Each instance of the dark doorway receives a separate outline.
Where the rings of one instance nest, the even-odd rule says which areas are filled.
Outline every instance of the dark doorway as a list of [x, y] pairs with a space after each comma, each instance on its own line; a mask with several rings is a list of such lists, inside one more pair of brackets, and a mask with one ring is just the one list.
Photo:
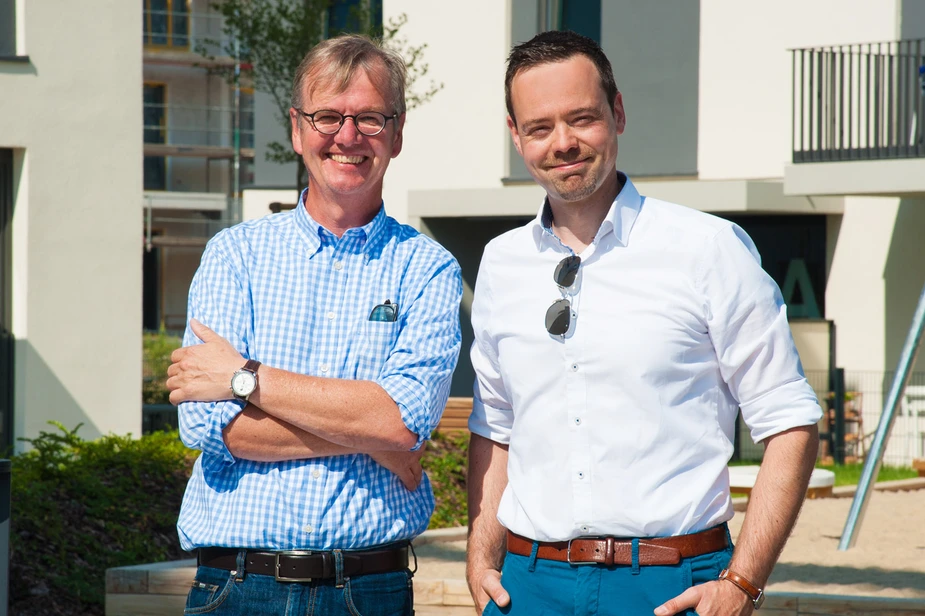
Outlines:
[[145, 250], [143, 256], [143, 329], [151, 331], [159, 331], [162, 317], [160, 307], [161, 298], [160, 287], [160, 274], [161, 248], [153, 247], [149, 250]]
[[12, 446], [12, 429], [14, 382], [14, 342], [12, 332], [12, 226], [13, 204], [13, 151], [8, 149], [0, 149], [0, 447], [7, 448]]

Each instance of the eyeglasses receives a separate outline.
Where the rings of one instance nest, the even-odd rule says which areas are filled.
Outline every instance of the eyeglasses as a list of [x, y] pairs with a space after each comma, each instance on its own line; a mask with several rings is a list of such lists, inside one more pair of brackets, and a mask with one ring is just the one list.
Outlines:
[[296, 109], [299, 113], [307, 118], [315, 130], [326, 135], [333, 135], [338, 133], [347, 118], [351, 118], [354, 122], [357, 131], [366, 136], [375, 136], [383, 131], [388, 120], [394, 120], [397, 115], [387, 116], [377, 111], [368, 111], [353, 115], [347, 115], [331, 110], [320, 110], [310, 114], [305, 112], [300, 109]]
[[371, 312], [368, 319], [369, 321], [384, 322], [392, 322], [397, 321], [399, 305], [391, 303], [389, 299], [386, 299], [384, 303], [375, 306]]
[[[570, 299], [564, 298], [556, 301], [548, 308], [545, 318], [546, 328], [549, 334], [563, 336], [569, 331], [572, 321], [572, 312]], [[573, 285], [578, 273], [581, 261], [580, 256], [572, 255], [561, 260], [554, 271], [554, 280], [561, 290], [564, 291]]]

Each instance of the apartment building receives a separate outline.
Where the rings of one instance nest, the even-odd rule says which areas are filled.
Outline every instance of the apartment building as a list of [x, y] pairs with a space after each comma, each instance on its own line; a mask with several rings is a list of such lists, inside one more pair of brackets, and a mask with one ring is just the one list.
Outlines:
[[80, 436], [91, 438], [107, 432], [139, 434], [141, 425], [139, 383], [141, 376], [141, 253], [138, 239], [142, 228], [141, 194], [142, 54], [137, 25], [141, 20], [141, 6], [120, 0], [91, 0], [75, 3], [0, 0], [0, 446], [24, 446], [15, 437], [35, 437], [40, 430], [54, 430], [45, 422], [55, 419], [71, 429], [81, 422]]

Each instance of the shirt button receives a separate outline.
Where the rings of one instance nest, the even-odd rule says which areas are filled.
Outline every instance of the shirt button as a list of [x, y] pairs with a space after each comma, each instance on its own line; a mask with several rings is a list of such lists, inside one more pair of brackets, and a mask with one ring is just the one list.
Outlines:
[[312, 473], [313, 478], [319, 478], [321, 474], [319, 470], [315, 469]]
[[334, 262], [334, 269], [338, 271], [342, 270], [343, 268], [343, 262], [339, 260]]
[[314, 529], [313, 529], [312, 525], [306, 525], [303, 527], [303, 531], [306, 533], [312, 533]]
[[335, 313], [332, 311], [327, 313], [327, 317], [329, 320], [333, 320], [335, 317]]
[[584, 477], [584, 473], [581, 471], [580, 470], [577, 474], [579, 479], [583, 479]]
[[581, 425], [581, 418], [575, 418], [574, 422], [576, 426], [579, 425]]
[[580, 529], [583, 533], [587, 533], [591, 530], [590, 529], [588, 526], [584, 525], [580, 527]]
[[579, 368], [578, 364], [577, 363], [570, 365], [570, 370], [573, 372], [577, 372]]
[[322, 364], [320, 367], [321, 372], [323, 373], [327, 373], [329, 368], [327, 364]]

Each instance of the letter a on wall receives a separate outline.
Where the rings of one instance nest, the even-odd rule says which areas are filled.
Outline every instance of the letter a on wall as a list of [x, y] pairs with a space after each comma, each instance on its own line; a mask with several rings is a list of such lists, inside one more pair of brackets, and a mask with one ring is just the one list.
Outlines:
[[[795, 258], [790, 261], [781, 292], [784, 300], [787, 305], [787, 313], [789, 318], [821, 318], [814, 291], [805, 261], [799, 258]], [[795, 303], [794, 296], [798, 288], [803, 303]]]

